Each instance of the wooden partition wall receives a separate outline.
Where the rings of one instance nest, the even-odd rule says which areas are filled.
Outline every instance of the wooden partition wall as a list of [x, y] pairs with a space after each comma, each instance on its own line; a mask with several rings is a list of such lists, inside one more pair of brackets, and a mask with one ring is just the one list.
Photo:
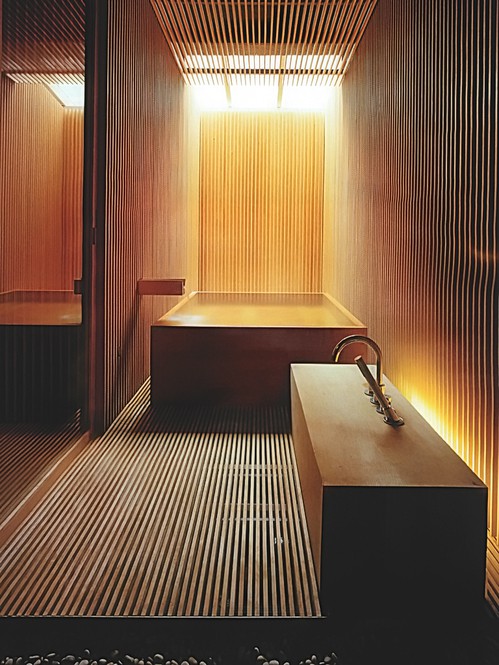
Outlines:
[[64, 134], [63, 175], [62, 185], [63, 203], [62, 212], [64, 221], [62, 230], [63, 236], [62, 240], [64, 251], [64, 272], [67, 288], [73, 289], [73, 280], [82, 278], [82, 255], [83, 219], [82, 215], [83, 205], [83, 165], [84, 113], [83, 108], [67, 108], [64, 112], [63, 130]]
[[43, 85], [14, 83], [2, 74], [0, 85], [2, 111], [0, 121], [0, 292], [16, 289], [29, 290], [73, 290], [73, 278], [81, 278], [82, 168], [83, 111], [65, 109]]
[[184, 101], [184, 84], [167, 46], [148, 0], [108, 0], [107, 130], [106, 161], [105, 226], [103, 230], [103, 264], [97, 270], [104, 270], [104, 338], [102, 363], [104, 368], [103, 387], [104, 409], [96, 416], [98, 428], [106, 427], [125, 405], [149, 374], [149, 339], [151, 323], [177, 302], [178, 298], [137, 295], [137, 279], [186, 277], [186, 246], [185, 127], [187, 116]]
[[72, 417], [81, 406], [79, 359], [81, 350], [80, 327], [81, 315], [77, 299], [72, 298], [73, 280], [81, 277], [82, 237], [82, 163], [83, 111], [66, 109], [41, 83], [15, 83], [2, 74], [0, 82], [0, 264], [0, 391], [0, 422], [57, 421]]
[[199, 281], [201, 290], [237, 292], [318, 292], [322, 290], [323, 173], [324, 151], [324, 118], [323, 114], [281, 112], [265, 113], [222, 112], [201, 115], [200, 146], [200, 202]]
[[335, 222], [325, 269], [325, 287], [364, 322], [385, 352], [387, 375], [489, 487], [489, 517], [488, 596], [499, 610], [499, 374], [498, 277], [498, 111], [497, 78], [499, 52], [497, 3], [484, 0], [434, 2], [380, 0], [343, 85], [341, 106], [331, 110], [330, 122], [336, 123], [337, 139], [331, 131], [328, 151], [336, 142], [337, 164], [328, 164], [326, 195], [334, 199]]

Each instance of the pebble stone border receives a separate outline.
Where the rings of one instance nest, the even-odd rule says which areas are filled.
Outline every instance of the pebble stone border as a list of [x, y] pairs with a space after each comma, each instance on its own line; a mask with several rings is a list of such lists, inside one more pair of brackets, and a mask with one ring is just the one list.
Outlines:
[[137, 657], [127, 653], [122, 655], [118, 650], [111, 651], [107, 657], [95, 658], [87, 648], [79, 655], [67, 654], [63, 655], [53, 652], [45, 655], [15, 656], [7, 656], [0, 659], [0, 665], [342, 665], [335, 653], [330, 653], [321, 658], [316, 655], [312, 655], [308, 658], [299, 660], [291, 658], [281, 651], [275, 657], [264, 654], [258, 646], [250, 649], [240, 649], [235, 659], [222, 656], [210, 657], [199, 660], [191, 655], [185, 658], [170, 658], [161, 653], [157, 653], [143, 657]]

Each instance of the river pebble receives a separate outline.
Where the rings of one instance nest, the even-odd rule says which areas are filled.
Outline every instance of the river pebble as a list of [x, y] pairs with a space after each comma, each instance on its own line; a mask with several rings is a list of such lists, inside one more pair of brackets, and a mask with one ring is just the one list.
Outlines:
[[199, 659], [193, 655], [182, 654], [181, 658], [171, 658], [171, 654], [159, 652], [153, 652], [146, 657], [128, 652], [124, 653], [116, 649], [110, 651], [107, 657], [100, 657], [86, 649], [75, 654], [67, 653], [60, 656], [55, 650], [45, 654], [34, 654], [27, 656], [8, 655], [4, 656], [0, 653], [0, 665], [341, 665], [339, 658], [333, 651], [325, 655], [312, 654], [305, 659], [293, 658], [293, 654], [284, 650], [276, 650], [271, 653], [265, 653], [266, 649], [256, 646], [247, 648], [241, 647], [229, 660], [225, 657], [206, 657]]

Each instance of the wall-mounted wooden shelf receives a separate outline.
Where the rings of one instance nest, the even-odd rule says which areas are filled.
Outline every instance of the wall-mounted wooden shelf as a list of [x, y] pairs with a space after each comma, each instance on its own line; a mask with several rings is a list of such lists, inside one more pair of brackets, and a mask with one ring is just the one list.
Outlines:
[[185, 278], [179, 279], [139, 279], [137, 283], [137, 288], [139, 295], [184, 295], [185, 291]]

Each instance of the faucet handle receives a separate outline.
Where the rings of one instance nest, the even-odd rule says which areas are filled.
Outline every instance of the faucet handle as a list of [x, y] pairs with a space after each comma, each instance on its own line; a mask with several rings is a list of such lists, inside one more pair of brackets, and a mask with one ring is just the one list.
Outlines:
[[378, 411], [384, 414], [384, 422], [393, 426], [399, 426], [404, 425], [404, 420], [399, 416], [388, 402], [384, 394], [369, 370], [362, 356], [356, 356], [355, 361], [364, 377], [368, 382], [372, 389], [375, 397], [373, 397], [378, 405]]

